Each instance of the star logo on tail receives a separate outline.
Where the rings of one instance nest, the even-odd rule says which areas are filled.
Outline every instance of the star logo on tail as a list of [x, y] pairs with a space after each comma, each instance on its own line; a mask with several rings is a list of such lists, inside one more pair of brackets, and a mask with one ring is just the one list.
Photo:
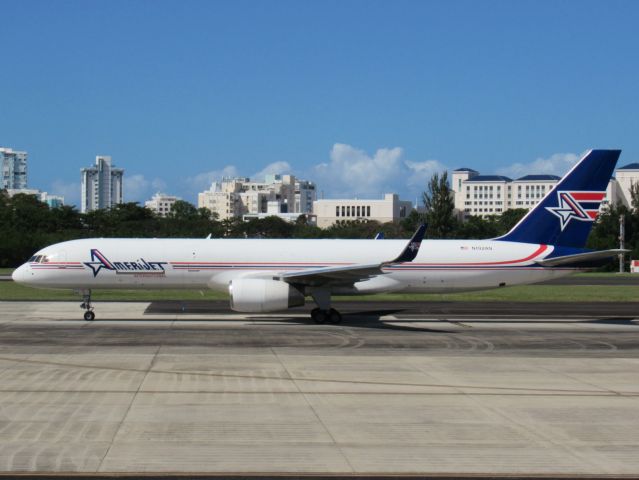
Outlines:
[[573, 219], [579, 221], [593, 222], [597, 216], [600, 204], [605, 196], [605, 192], [588, 192], [578, 191], [576, 192], [562, 191], [557, 192], [558, 200], [558, 206], [554, 207], [545, 207], [548, 211], [559, 218], [562, 232]]

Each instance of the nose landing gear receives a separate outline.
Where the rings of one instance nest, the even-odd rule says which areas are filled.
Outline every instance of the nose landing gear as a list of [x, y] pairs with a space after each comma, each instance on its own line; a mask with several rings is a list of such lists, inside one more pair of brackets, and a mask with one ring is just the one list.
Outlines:
[[84, 316], [84, 320], [89, 321], [93, 321], [95, 318], [94, 308], [91, 304], [91, 290], [81, 291], [83, 303], [80, 306], [80, 308], [85, 310]]

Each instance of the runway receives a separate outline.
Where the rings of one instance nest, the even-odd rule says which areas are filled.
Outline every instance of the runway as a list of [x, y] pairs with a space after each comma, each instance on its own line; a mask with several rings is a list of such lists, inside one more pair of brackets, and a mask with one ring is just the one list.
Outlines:
[[97, 322], [84, 322], [76, 302], [1, 302], [0, 307], [0, 470], [7, 472], [162, 473], [316, 474], [539, 475], [630, 475], [639, 472], [639, 313], [639, 304], [573, 306], [438, 304], [340, 302], [344, 315], [343, 325], [314, 325], [304, 310], [265, 315], [236, 315], [216, 303], [97, 303]]

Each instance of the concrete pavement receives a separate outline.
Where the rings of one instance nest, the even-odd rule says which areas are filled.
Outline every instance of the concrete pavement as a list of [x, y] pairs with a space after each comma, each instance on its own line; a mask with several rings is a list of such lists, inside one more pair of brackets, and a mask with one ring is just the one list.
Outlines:
[[157, 313], [145, 303], [97, 303], [98, 322], [83, 322], [77, 303], [4, 302], [0, 304], [0, 470], [11, 472], [189, 472], [382, 474], [386, 473], [463, 474], [636, 474], [639, 467], [639, 317], [562, 316], [478, 318], [405, 312], [346, 314], [344, 326], [313, 325], [303, 313], [246, 316], [224, 313]]

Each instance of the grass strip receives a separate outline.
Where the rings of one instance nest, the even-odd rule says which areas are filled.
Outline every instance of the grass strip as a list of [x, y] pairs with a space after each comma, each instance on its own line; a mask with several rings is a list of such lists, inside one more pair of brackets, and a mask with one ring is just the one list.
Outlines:
[[[335, 297], [336, 302], [353, 299], [377, 301], [414, 301], [418, 302], [439, 301], [483, 301], [526, 302], [580, 302], [584, 301], [613, 302], [639, 302], [639, 286], [593, 285], [529, 285], [525, 286], [515, 286], [483, 291], [448, 294], [381, 294], [352, 297]], [[228, 300], [227, 293], [205, 290], [94, 290], [92, 297], [94, 301], [148, 301], [171, 300], [187, 301], [202, 300]], [[48, 290], [31, 288], [8, 281], [1, 281], [0, 286], [0, 301], [78, 301], [80, 296], [69, 290]]]

